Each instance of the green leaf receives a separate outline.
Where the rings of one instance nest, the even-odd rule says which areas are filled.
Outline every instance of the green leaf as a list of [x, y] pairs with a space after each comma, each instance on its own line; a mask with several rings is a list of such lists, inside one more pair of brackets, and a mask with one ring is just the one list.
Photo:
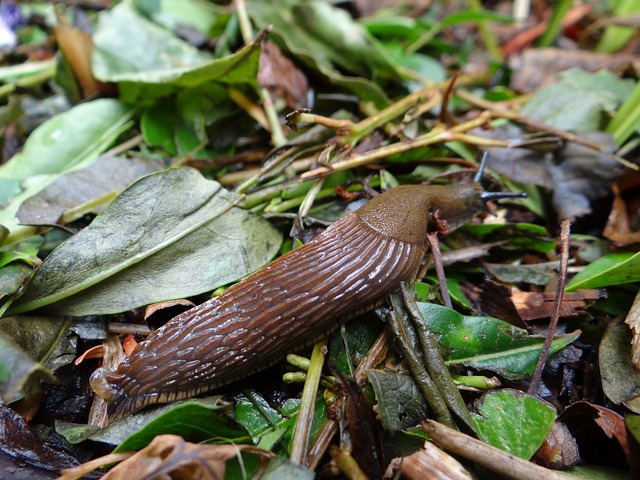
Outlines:
[[170, 95], [180, 88], [197, 86], [210, 82], [219, 82], [227, 84], [247, 84], [256, 87], [260, 50], [258, 42], [248, 45], [231, 55], [217, 59], [213, 59], [189, 44], [181, 40], [170, 31], [157, 26], [135, 12], [127, 3], [123, 2], [112, 9], [101, 13], [94, 37], [94, 47], [92, 62], [94, 74], [100, 81], [120, 83], [120, 95], [124, 102], [150, 104], [154, 98]]
[[[112, 144], [118, 136], [131, 126], [131, 120], [134, 110], [115, 100], [109, 99], [100, 99], [79, 105], [50, 119], [33, 131], [27, 140], [22, 151], [14, 156], [0, 168], [0, 185], [13, 184], [12, 200], [5, 204], [0, 212], [0, 223], [13, 232], [18, 226], [16, 214], [21, 203], [26, 199], [34, 195], [55, 180], [57, 175], [87, 166]], [[9, 199], [3, 193], [0, 193], [0, 201]]]
[[209, 2], [204, 2], [200, 0], [136, 0], [136, 7], [155, 21], [169, 29], [175, 29], [179, 27], [191, 27], [208, 36], [211, 29], [220, 15], [225, 13], [225, 8]]
[[[365, 62], [356, 62], [354, 58], [369, 59], [365, 56], [345, 55], [344, 47], [349, 45], [349, 41], [343, 43], [331, 37], [328, 31], [318, 37], [310, 32], [298, 19], [293, 9], [297, 6], [305, 7], [298, 10], [298, 15], [303, 15], [304, 9], [312, 9], [322, 17], [323, 25], [333, 22], [339, 15], [341, 24], [335, 27], [339, 30], [343, 30], [345, 34], [350, 34], [352, 25], [354, 35], [359, 38], [363, 33], [363, 28], [349, 19], [344, 19], [344, 11], [324, 2], [307, 2], [314, 4], [310, 6], [306, 3], [295, 0], [286, 0], [278, 4], [256, 0], [248, 0], [247, 5], [248, 12], [256, 24], [262, 26], [273, 25], [271, 37], [291, 52], [301, 61], [339, 85], [350, 90], [362, 98], [361, 100], [372, 101], [379, 109], [387, 106], [390, 102], [384, 90], [378, 85], [363, 77], [371, 75], [371, 67]], [[362, 77], [352, 77], [341, 74], [334, 66], [334, 62], [349, 71], [359, 73]], [[372, 55], [379, 59], [372, 64], [382, 68], [387, 61], [377, 52]], [[369, 39], [357, 41], [359, 48], [366, 49], [368, 44], [375, 51], [375, 47], [368, 43]], [[344, 21], [350, 26], [345, 30]], [[304, 23], [308, 23], [311, 19], [307, 18]]]
[[28, 391], [35, 386], [42, 380], [49, 382], [55, 382], [55, 378], [44, 365], [50, 358], [69, 326], [69, 322], [61, 318], [39, 317], [14, 317], [0, 320], [0, 394], [5, 402], [9, 401], [21, 390]]
[[480, 11], [466, 10], [462, 10], [453, 13], [444, 18], [441, 23], [441, 27], [448, 27], [462, 23], [468, 23], [482, 21], [492, 21], [509, 24], [509, 23], [513, 23], [513, 18], [502, 14], [485, 10]]
[[230, 441], [237, 443], [244, 443], [250, 440], [246, 430], [230, 420], [225, 408], [218, 406], [209, 406], [193, 401], [177, 405], [151, 421], [138, 431], [127, 438], [115, 449], [113, 453], [142, 449], [151, 442], [155, 436], [163, 434], [174, 434], [179, 435], [191, 442], [226, 443]]
[[281, 242], [280, 234], [265, 220], [233, 205], [239, 199], [216, 182], [204, 179], [195, 169], [176, 168], [149, 175], [131, 185], [85, 229], [65, 242], [50, 255], [36, 272], [28, 288], [12, 308], [13, 313], [54, 305], [57, 314], [76, 315], [103, 314], [123, 311], [163, 300], [187, 297], [209, 291], [253, 272], [269, 261], [277, 252]]
[[[288, 456], [294, 429], [298, 416], [300, 399], [288, 399], [278, 411], [273, 408], [261, 397], [255, 392], [251, 392], [251, 401], [243, 395], [236, 398], [235, 421], [246, 428], [261, 448], [270, 449], [284, 456]], [[323, 396], [319, 394], [316, 400], [315, 411], [311, 431], [311, 441], [313, 441], [327, 418], [327, 413]]]
[[[544, 341], [542, 337], [530, 336], [525, 329], [515, 327], [501, 320], [486, 316], [464, 316], [455, 311], [439, 305], [418, 302], [417, 304], [429, 328], [434, 332], [440, 335], [439, 342], [446, 350], [443, 356], [447, 365], [461, 365], [493, 371], [509, 379], [521, 378], [533, 374]], [[558, 336], [553, 340], [549, 355], [551, 355], [569, 344], [579, 337], [580, 331]]]
[[476, 409], [479, 415], [473, 415], [480, 437], [487, 443], [528, 461], [541, 445], [550, 431], [556, 417], [556, 410], [547, 403], [535, 397], [513, 390], [500, 390], [502, 391], [486, 393], [476, 404]]
[[590, 264], [573, 278], [566, 286], [565, 291], [572, 292], [579, 289], [604, 287], [629, 283], [640, 281], [640, 253], [622, 252], [607, 255], [597, 260]]
[[561, 81], [539, 89], [527, 104], [522, 108], [521, 112], [560, 129], [582, 132], [601, 129], [603, 117], [603, 113], [614, 113], [617, 105], [629, 95], [633, 87], [633, 82], [622, 80], [609, 71], [603, 70], [596, 73], [589, 73], [575, 69], [563, 73]]
[[133, 109], [115, 100], [109, 99], [101, 99], [82, 104], [52, 118], [33, 131], [25, 144], [24, 149], [0, 168], [0, 178], [6, 178], [23, 180], [36, 175], [57, 174], [83, 166], [97, 157], [123, 130], [133, 115]]
[[43, 243], [43, 238], [39, 236], [32, 236], [22, 242], [1, 248], [0, 249], [0, 267], [3, 267], [13, 262], [20, 261], [32, 266], [36, 266], [41, 264], [41, 260], [37, 256], [39, 250]]
[[426, 416], [427, 406], [423, 396], [410, 375], [386, 370], [369, 370], [368, 377], [374, 390], [377, 401], [376, 410], [381, 418], [382, 425], [385, 431], [393, 433], [419, 424]]

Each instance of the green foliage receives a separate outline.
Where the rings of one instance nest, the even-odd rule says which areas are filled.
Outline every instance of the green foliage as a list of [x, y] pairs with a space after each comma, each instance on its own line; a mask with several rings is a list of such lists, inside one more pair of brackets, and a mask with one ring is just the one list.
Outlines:
[[124, 311], [166, 299], [186, 297], [212, 290], [252, 272], [268, 261], [278, 250], [281, 240], [279, 233], [266, 221], [235, 206], [238, 198], [221, 187], [217, 182], [205, 180], [196, 170], [179, 167], [143, 177], [126, 190], [82, 232], [71, 238], [51, 254], [36, 273], [27, 290], [14, 305], [12, 312], [22, 312], [55, 304], [56, 312], [71, 315], [83, 315]]
[[550, 431], [556, 417], [556, 411], [551, 405], [535, 397], [513, 390], [506, 389], [485, 394], [475, 405], [478, 414], [474, 418], [480, 437], [486, 442], [524, 459], [530, 459], [542, 444]]
[[[448, 366], [462, 365], [482, 370], [490, 370], [510, 379], [523, 378], [533, 373], [545, 338], [528, 335], [527, 331], [513, 326], [501, 320], [485, 316], [464, 316], [448, 308], [433, 304], [417, 302], [421, 312], [430, 330], [439, 335], [439, 341], [445, 350], [443, 357]], [[561, 335], [554, 339], [550, 351], [551, 355], [577, 339], [581, 332]]]

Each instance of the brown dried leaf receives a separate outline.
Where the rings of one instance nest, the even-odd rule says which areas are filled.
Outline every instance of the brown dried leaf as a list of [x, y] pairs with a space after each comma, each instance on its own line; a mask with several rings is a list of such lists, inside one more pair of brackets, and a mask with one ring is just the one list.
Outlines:
[[635, 198], [629, 200], [628, 202], [623, 198], [619, 184], [617, 182], [612, 185], [614, 196], [612, 207], [603, 235], [611, 241], [622, 244], [627, 244], [640, 242], [640, 230], [637, 228], [632, 228], [638, 223], [639, 217], [640, 195], [636, 195]]
[[[552, 292], [523, 292], [487, 279], [482, 286], [481, 304], [484, 312], [520, 327], [527, 327], [527, 321], [552, 318], [556, 294]], [[605, 291], [597, 289], [583, 289], [576, 292], [565, 292], [559, 313], [560, 318], [575, 317], [579, 315], [581, 310], [586, 309], [588, 301], [603, 298]]]
[[62, 23], [54, 27], [54, 30], [59, 47], [69, 62], [79, 82], [86, 97], [93, 97], [105, 90], [108, 87], [94, 77], [91, 66], [91, 56], [93, 48], [92, 36], [87, 32], [83, 31], [78, 28]]
[[424, 448], [402, 459], [401, 467], [401, 471], [403, 475], [410, 479], [439, 478], [453, 480], [470, 480], [472, 477], [468, 471], [456, 460], [453, 457], [441, 450], [430, 442], [426, 442]]
[[583, 462], [618, 467], [625, 463], [625, 459], [630, 453], [629, 435], [623, 417], [610, 409], [584, 401], [580, 401], [571, 405], [560, 415], [559, 420], [567, 425], [578, 444]]
[[635, 298], [634, 302], [625, 320], [625, 322], [630, 328], [632, 332], [631, 355], [631, 361], [633, 366], [636, 371], [640, 371], [640, 290]]
[[542, 445], [532, 459], [534, 462], [549, 468], [558, 469], [562, 469], [577, 465], [580, 461], [580, 456], [577, 443], [575, 439], [570, 432], [566, 425], [560, 422], [555, 422], [549, 434]]
[[128, 480], [140, 478], [150, 479], [186, 478], [197, 480], [215, 480], [224, 478], [227, 460], [236, 458], [240, 452], [250, 452], [269, 459], [274, 455], [269, 452], [250, 445], [202, 445], [190, 443], [175, 435], [158, 435], [149, 445], [115, 467], [104, 476], [102, 480]]
[[[521, 318], [526, 322], [533, 320], [549, 318], [552, 316], [556, 296], [555, 292], [514, 292], [512, 296], [513, 302]], [[604, 291], [596, 289], [584, 289], [576, 292], [568, 292], [564, 293], [562, 302], [559, 313], [560, 318], [575, 317], [587, 306], [586, 301], [599, 299], [604, 296]]]
[[284, 99], [288, 107], [292, 109], [298, 109], [307, 106], [308, 84], [306, 77], [288, 58], [284, 56], [276, 44], [270, 41], [266, 41], [263, 45], [260, 60], [260, 66], [258, 76], [258, 82], [260, 86], [267, 88], [276, 96]]

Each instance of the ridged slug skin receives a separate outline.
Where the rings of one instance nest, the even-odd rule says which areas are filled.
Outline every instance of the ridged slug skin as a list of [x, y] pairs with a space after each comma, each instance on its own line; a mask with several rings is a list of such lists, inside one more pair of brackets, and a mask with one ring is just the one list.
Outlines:
[[109, 414], [113, 419], [152, 404], [165, 403], [194, 396], [261, 370], [279, 361], [289, 352], [312, 344], [335, 329], [351, 315], [365, 311], [378, 305], [405, 280], [413, 280], [425, 252], [427, 227], [430, 213], [439, 210], [439, 218], [446, 220], [452, 229], [468, 221], [482, 206], [480, 184], [473, 183], [444, 186], [405, 185], [391, 189], [334, 223], [312, 241], [282, 256], [214, 298], [175, 317], [141, 343], [114, 373], [99, 368], [91, 378], [92, 389], [109, 402]]

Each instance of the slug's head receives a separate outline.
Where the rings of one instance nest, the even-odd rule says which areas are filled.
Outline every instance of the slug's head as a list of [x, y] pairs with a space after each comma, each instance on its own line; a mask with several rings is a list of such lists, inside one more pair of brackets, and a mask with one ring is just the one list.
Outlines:
[[424, 243], [431, 215], [437, 211], [440, 219], [446, 221], [449, 229], [456, 229], [469, 221], [482, 210], [494, 214], [485, 203], [503, 198], [527, 197], [527, 193], [499, 192], [486, 192], [480, 183], [488, 157], [485, 153], [477, 170], [472, 183], [458, 183], [446, 185], [403, 185], [389, 190], [374, 198], [357, 211], [360, 218], [373, 229], [388, 237], [408, 243]]

